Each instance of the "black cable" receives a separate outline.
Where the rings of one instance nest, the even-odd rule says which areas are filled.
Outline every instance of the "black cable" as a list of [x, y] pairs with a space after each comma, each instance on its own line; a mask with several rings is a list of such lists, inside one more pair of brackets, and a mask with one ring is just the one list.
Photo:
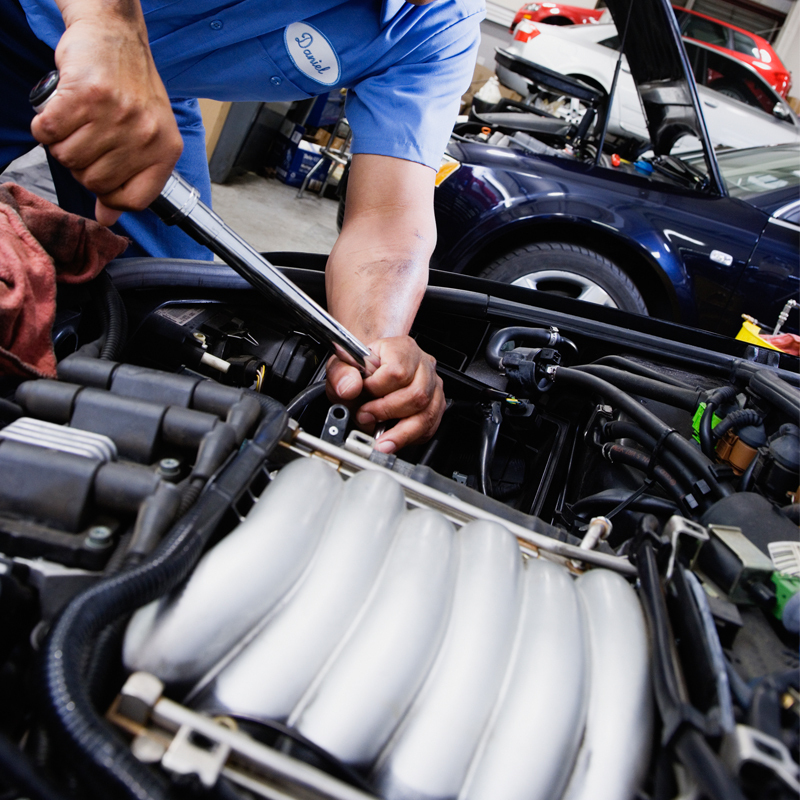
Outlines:
[[739, 409], [730, 413], [716, 426], [712, 430], [712, 437], [715, 441], [724, 436], [727, 431], [732, 429], [738, 430], [744, 427], [760, 425], [763, 421], [762, 415], [754, 409]]
[[749, 382], [749, 388], [758, 395], [767, 400], [792, 420], [796, 420], [800, 414], [800, 391], [772, 373], [768, 370], [762, 369], [752, 375]]
[[490, 338], [485, 347], [485, 357], [488, 364], [499, 371], [502, 367], [503, 347], [510, 341], [514, 341], [517, 347], [521, 341], [530, 347], [547, 347], [557, 349], [562, 346], [568, 347], [577, 355], [578, 350], [575, 344], [569, 339], [560, 335], [556, 330], [516, 326], [512, 326], [497, 330]]
[[[630, 497], [630, 491], [618, 489], [607, 489], [596, 494], [584, 497], [574, 503], [571, 507], [572, 513], [584, 519], [602, 514], [624, 502]], [[665, 498], [648, 495], [644, 495], [637, 498], [627, 506], [628, 510], [659, 515], [674, 515], [678, 510], [677, 504]]]
[[761, 461], [761, 456], [758, 453], [752, 460], [741, 477], [739, 487], [739, 492], [745, 492], [750, 491], [754, 476], [757, 468]]
[[684, 493], [675, 478], [661, 466], [653, 464], [651, 457], [641, 451], [615, 443], [608, 443], [602, 447], [603, 456], [613, 463], [618, 463], [633, 467], [646, 473], [651, 472], [659, 484], [680, 507], [684, 506], [683, 499]]
[[[595, 392], [631, 417], [648, 433], [657, 439], [673, 429], [629, 395], [601, 378], [578, 370], [558, 366], [553, 377], [557, 386], [576, 387], [588, 392]], [[717, 480], [711, 461], [701, 453], [687, 440], [677, 433], [666, 438], [665, 446], [670, 450], [694, 472], [706, 482], [716, 500], [733, 494], [733, 488], [728, 484]]]
[[240, 729], [261, 743], [271, 747], [271, 742], [265, 733], [272, 734], [283, 737], [290, 741], [292, 745], [302, 749], [312, 756], [328, 773], [345, 782], [371, 794], [373, 789], [359, 773], [330, 752], [304, 736], [298, 730], [275, 720], [255, 719], [239, 715], [232, 715]]
[[96, 287], [99, 294], [98, 300], [100, 305], [105, 334], [100, 356], [102, 360], [118, 361], [121, 355], [127, 336], [127, 314], [119, 293], [107, 273], [103, 270], [95, 280]]
[[591, 363], [598, 365], [606, 365], [614, 367], [646, 377], [680, 388], [691, 390], [698, 388], [685, 382], [673, 377], [665, 375], [645, 365], [628, 358], [621, 356], [611, 355], [602, 357]]
[[648, 377], [638, 375], [608, 366], [590, 364], [577, 367], [575, 369], [595, 375], [604, 379], [621, 389], [646, 398], [655, 400], [693, 413], [704, 395], [703, 390], [676, 387]]
[[[617, 420], [603, 424], [602, 429], [603, 437], [608, 440], [627, 439], [632, 439], [645, 448], [652, 454], [658, 441], [634, 423], [622, 420]], [[657, 456], [657, 462], [663, 462], [663, 466], [671, 473], [687, 492], [691, 490], [695, 478], [685, 464], [672, 453], [662, 447]]]
[[493, 497], [493, 490], [490, 473], [502, 420], [501, 404], [498, 400], [482, 406], [481, 439], [479, 461], [479, 480], [482, 493], [488, 497]]
[[732, 386], [725, 386], [714, 390], [707, 395], [706, 401], [706, 405], [701, 418], [699, 428], [699, 437], [702, 451], [709, 459], [714, 460], [716, 456], [715, 449], [715, 445], [712, 434], [712, 424], [713, 416], [717, 408], [724, 403], [732, 401], [736, 395], [736, 389]]
[[287, 414], [291, 417], [295, 417], [301, 412], [312, 402], [325, 393], [326, 380], [322, 380], [311, 384], [305, 388], [289, 401], [286, 407]]

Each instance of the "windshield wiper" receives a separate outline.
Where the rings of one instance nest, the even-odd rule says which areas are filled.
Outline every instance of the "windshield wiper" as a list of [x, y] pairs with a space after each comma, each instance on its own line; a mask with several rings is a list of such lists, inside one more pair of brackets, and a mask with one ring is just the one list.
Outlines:
[[670, 177], [677, 178], [691, 186], [696, 187], [701, 190], [705, 190], [709, 185], [709, 181], [708, 176], [696, 168], [686, 163], [679, 158], [669, 155], [660, 155], [649, 160], [655, 170]]

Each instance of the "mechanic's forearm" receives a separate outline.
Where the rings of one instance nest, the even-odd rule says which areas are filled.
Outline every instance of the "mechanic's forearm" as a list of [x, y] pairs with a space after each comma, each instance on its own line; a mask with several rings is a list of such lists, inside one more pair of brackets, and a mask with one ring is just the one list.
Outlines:
[[428, 269], [431, 248], [426, 247], [415, 238], [413, 242], [419, 246], [410, 248], [388, 247], [373, 243], [361, 245], [357, 236], [354, 242], [343, 235], [332, 251], [326, 271], [326, 283], [329, 308], [334, 317], [365, 343], [379, 339], [408, 334], [427, 285]]
[[420, 164], [381, 156], [358, 154], [353, 157], [349, 175], [346, 212], [341, 234], [331, 253], [326, 270], [326, 286], [329, 309], [335, 317], [366, 343], [385, 338], [404, 335], [409, 332], [427, 284], [429, 262], [436, 242], [436, 229], [433, 211], [433, 170]]

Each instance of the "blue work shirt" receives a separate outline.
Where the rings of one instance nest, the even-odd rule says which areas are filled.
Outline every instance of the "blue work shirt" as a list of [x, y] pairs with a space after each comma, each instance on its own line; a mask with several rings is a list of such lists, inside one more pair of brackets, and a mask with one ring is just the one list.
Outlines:
[[[335, 88], [348, 87], [346, 113], [353, 132], [352, 152], [394, 156], [437, 168], [452, 129], [460, 98], [471, 83], [484, 8], [484, 0], [437, 0], [422, 7], [398, 0], [296, 0], [286, 4], [267, 0], [173, 0], [141, 0], [153, 56], [169, 94], [172, 98], [203, 97], [221, 100], [295, 100], [326, 93]], [[65, 26], [53, 0], [21, 0], [36, 37], [55, 48]]]

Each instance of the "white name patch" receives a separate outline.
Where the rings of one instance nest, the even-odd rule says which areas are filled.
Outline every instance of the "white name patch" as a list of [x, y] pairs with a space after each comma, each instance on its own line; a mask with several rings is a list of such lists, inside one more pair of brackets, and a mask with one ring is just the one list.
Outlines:
[[285, 29], [284, 35], [287, 52], [297, 68], [307, 76], [324, 85], [333, 86], [339, 81], [341, 72], [339, 59], [330, 42], [322, 32], [307, 23], [293, 23]]

